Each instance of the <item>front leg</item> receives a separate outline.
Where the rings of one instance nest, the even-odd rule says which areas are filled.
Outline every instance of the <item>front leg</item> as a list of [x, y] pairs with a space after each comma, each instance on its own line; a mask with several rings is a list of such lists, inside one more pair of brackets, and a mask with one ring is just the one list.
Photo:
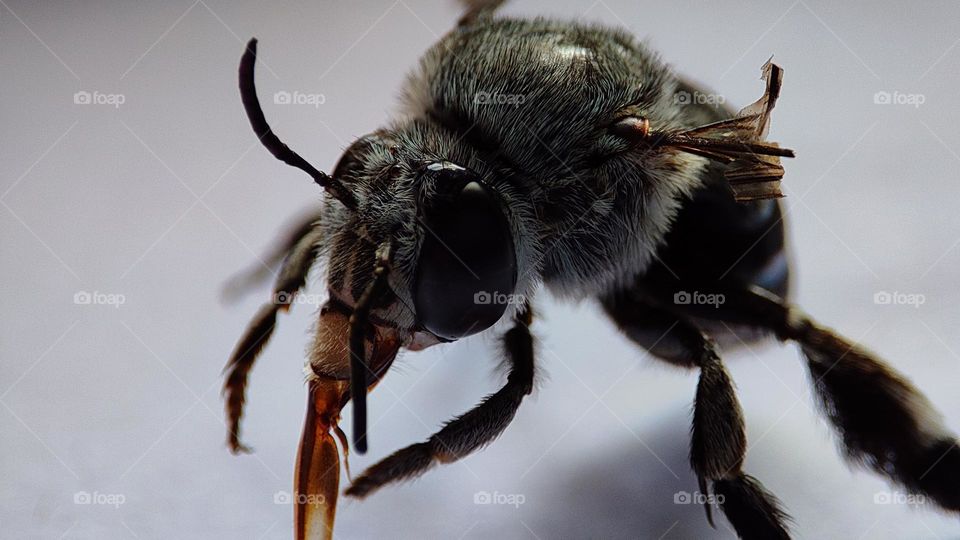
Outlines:
[[245, 391], [249, 374], [257, 358], [271, 337], [275, 327], [278, 312], [289, 310], [296, 295], [305, 284], [308, 274], [317, 256], [322, 238], [320, 232], [315, 226], [316, 216], [311, 216], [314, 221], [302, 223], [283, 243], [278, 255], [271, 255], [270, 259], [283, 259], [275, 284], [271, 301], [261, 307], [236, 346], [224, 370], [227, 374], [223, 389], [228, 420], [228, 445], [233, 453], [248, 452], [249, 448], [240, 441], [240, 426], [245, 400]]
[[454, 462], [488, 444], [498, 437], [511, 422], [524, 397], [532, 391], [534, 376], [534, 361], [533, 338], [528, 329], [533, 316], [528, 305], [514, 319], [515, 325], [504, 335], [503, 342], [510, 369], [507, 382], [499, 391], [487, 397], [473, 409], [449, 422], [438, 432], [425, 441], [403, 448], [370, 467], [359, 476], [346, 491], [346, 495], [361, 498], [389, 483], [414, 478], [424, 473], [435, 464]]

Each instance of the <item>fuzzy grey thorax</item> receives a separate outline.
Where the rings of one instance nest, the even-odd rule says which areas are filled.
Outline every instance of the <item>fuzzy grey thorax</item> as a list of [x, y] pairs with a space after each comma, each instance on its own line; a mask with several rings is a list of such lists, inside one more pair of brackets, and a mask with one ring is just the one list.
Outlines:
[[499, 195], [513, 234], [518, 268], [516, 290], [504, 292], [529, 299], [541, 282], [560, 296], [576, 299], [601, 294], [638, 276], [649, 266], [685, 196], [699, 186], [704, 159], [671, 150], [651, 152], [635, 148], [611, 132], [610, 124], [627, 115], [642, 116], [661, 129], [688, 128], [695, 124], [675, 102], [676, 79], [660, 60], [625, 33], [603, 27], [560, 24], [540, 19], [531, 21], [489, 20], [455, 30], [426, 52], [404, 88], [404, 114], [384, 128], [356, 141], [333, 173], [359, 201], [355, 210], [330, 201], [321, 224], [329, 241], [329, 285], [334, 295], [347, 303], [355, 301], [369, 279], [376, 248], [388, 239], [393, 247], [390, 286], [399, 301], [373, 313], [409, 331], [417, 325], [411, 290], [422, 241], [429, 233], [418, 213], [437, 197], [438, 187], [422, 172], [426, 164], [447, 161], [474, 172]]
[[651, 155], [629, 151], [627, 143], [609, 133], [609, 124], [627, 113], [645, 116], [662, 128], [690, 127], [674, 99], [676, 80], [664, 64], [627, 34], [603, 27], [562, 24], [540, 19], [530, 21], [490, 20], [451, 32], [426, 53], [404, 89], [404, 114], [414, 122], [432, 123], [448, 129], [457, 144], [467, 142], [474, 151], [471, 157], [499, 169], [512, 189], [522, 194], [533, 213], [533, 221], [525, 227], [534, 233], [540, 250], [520, 253], [518, 257], [529, 262], [550, 289], [566, 297], [580, 298], [599, 293], [644, 271], [667, 230], [682, 198], [698, 185], [703, 159], [670, 151]]

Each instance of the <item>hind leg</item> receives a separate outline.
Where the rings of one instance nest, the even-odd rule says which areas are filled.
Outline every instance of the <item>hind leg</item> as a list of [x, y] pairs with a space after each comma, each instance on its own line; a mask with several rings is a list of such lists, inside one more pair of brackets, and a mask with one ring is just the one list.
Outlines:
[[[786, 517], [774, 496], [764, 489], [761, 483], [741, 470], [746, 451], [746, 435], [742, 411], [734, 390], [733, 383], [719, 356], [712, 340], [689, 320], [665, 310], [639, 302], [625, 294], [615, 294], [602, 300], [605, 310], [628, 336], [654, 354], [674, 364], [699, 369], [700, 376], [696, 392], [690, 451], [691, 466], [698, 477], [701, 494], [706, 495], [711, 487], [721, 508], [741, 538], [773, 539], [790, 538], [785, 526]], [[710, 507], [707, 503], [707, 518], [712, 522]]]
[[673, 306], [687, 311], [690, 316], [747, 324], [772, 331], [781, 339], [795, 341], [801, 348], [822, 410], [838, 434], [847, 458], [866, 466], [901, 484], [909, 490], [930, 498], [945, 509], [960, 512], [960, 448], [955, 435], [943, 426], [940, 415], [921, 392], [905, 377], [864, 348], [820, 324], [798, 308], [761, 289], [754, 288], [735, 291], [724, 290], [725, 303], [717, 309], [694, 306]]

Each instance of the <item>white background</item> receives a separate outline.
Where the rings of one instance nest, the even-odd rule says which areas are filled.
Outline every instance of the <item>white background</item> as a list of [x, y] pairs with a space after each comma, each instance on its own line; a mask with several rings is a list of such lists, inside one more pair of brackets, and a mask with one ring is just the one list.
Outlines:
[[[236, 67], [246, 38], [260, 37], [259, 85], [268, 117], [285, 140], [321, 168], [330, 169], [346, 144], [389, 118], [402, 77], [418, 57], [459, 15], [453, 2], [230, 2], [223, 0], [151, 2], [48, 2], [0, 0], [0, 241], [3, 293], [0, 351], [0, 533], [3, 538], [290, 538], [293, 511], [272, 497], [291, 488], [293, 463], [305, 402], [301, 368], [314, 306], [300, 306], [285, 318], [252, 375], [244, 434], [257, 453], [235, 458], [225, 450], [219, 372], [248, 319], [268, 296], [266, 288], [232, 306], [220, 303], [220, 287], [231, 273], [254, 262], [286, 222], [318, 201], [319, 191], [304, 174], [276, 162], [253, 138], [236, 90]], [[701, 81], [738, 108], [760, 96], [759, 68], [772, 53], [786, 70], [783, 95], [773, 120], [772, 138], [798, 151], [784, 181], [798, 302], [822, 321], [878, 351], [925, 390], [954, 431], [960, 430], [960, 293], [955, 284], [960, 255], [958, 90], [960, 86], [960, 7], [954, 2], [833, 2], [806, 0], [734, 4], [602, 0], [582, 3], [517, 0], [505, 13], [579, 18], [624, 26], [649, 41], [677, 70]], [[731, 538], [732, 533], [722, 516], [713, 532], [698, 505], [674, 505], [674, 494], [697, 487], [686, 463], [690, 408], [697, 374], [665, 367], [620, 337], [592, 302], [563, 306], [543, 294], [538, 300], [541, 385], [500, 440], [483, 452], [403, 486], [386, 489], [363, 502], [343, 501], [335, 531], [340, 538]], [[959, 538], [960, 521], [926, 506], [874, 503], [892, 488], [872, 474], [846, 467], [813, 404], [805, 372], [795, 348], [769, 344], [727, 355], [746, 413], [751, 444], [745, 467], [782, 498], [801, 538]], [[371, 398], [371, 453], [351, 460], [354, 471], [428, 434], [496, 388], [496, 341], [489, 335], [402, 358]], [[274, 106], [270, 95], [279, 90], [324, 94], [324, 105]], [[925, 295], [922, 306], [873, 304], [880, 290]], [[124, 295], [124, 305], [75, 305], [72, 297], [82, 291]], [[524, 495], [520, 507], [473, 504], [478, 491]], [[77, 91], [124, 95], [122, 106], [74, 104]], [[923, 95], [920, 106], [874, 104], [878, 91]], [[123, 496], [120, 507], [74, 504], [75, 492]]]

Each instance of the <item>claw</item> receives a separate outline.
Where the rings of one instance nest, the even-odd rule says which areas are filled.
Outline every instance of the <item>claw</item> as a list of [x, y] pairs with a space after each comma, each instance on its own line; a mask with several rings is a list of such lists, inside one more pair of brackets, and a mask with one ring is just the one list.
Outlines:
[[712, 528], [717, 529], [713, 519], [712, 510], [712, 504], [709, 499], [708, 492], [708, 486], [705, 478], [701, 477], [698, 477], [698, 484], [700, 492], [705, 501], [703, 504], [706, 515], [706, 518], [709, 524]]

